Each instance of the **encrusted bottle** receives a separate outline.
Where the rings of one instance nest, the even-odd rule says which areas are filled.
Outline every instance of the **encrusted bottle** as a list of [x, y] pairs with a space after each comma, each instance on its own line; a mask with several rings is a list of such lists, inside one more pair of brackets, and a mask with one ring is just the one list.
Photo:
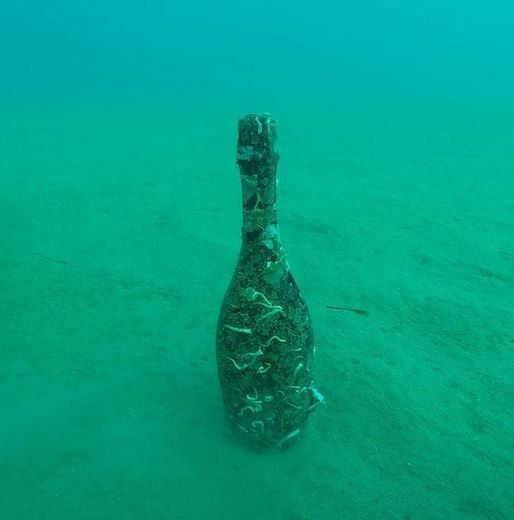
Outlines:
[[276, 205], [277, 165], [279, 157], [275, 149], [276, 133], [276, 120], [269, 114], [250, 114], [239, 120], [238, 131], [237, 160], [240, 170], [243, 212], [242, 243], [236, 268], [224, 298], [218, 320], [216, 343], [218, 371], [225, 408], [232, 431], [247, 445], [258, 450], [281, 449], [289, 446], [299, 437], [311, 413], [324, 398], [314, 387], [311, 371], [314, 349], [313, 333], [308, 308], [291, 273], [279, 235]]

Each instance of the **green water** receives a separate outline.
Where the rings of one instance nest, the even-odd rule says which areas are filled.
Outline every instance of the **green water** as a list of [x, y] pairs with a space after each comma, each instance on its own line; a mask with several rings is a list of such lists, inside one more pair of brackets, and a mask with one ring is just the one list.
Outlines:
[[[142, 2], [76, 3], [3, 0], [0, 4], [0, 520], [121, 519], [325, 520], [338, 519], [514, 519], [514, 86], [512, 8], [508, 2], [371, 1], [345, 5], [341, 2]], [[234, 444], [226, 432], [214, 358], [215, 319], [239, 252], [241, 205], [235, 154], [237, 118], [253, 110], [274, 112], [279, 121], [279, 220], [289, 262], [311, 310], [317, 346], [314, 374], [327, 403], [314, 413], [304, 438], [292, 449], [276, 455], [253, 454]], [[334, 306], [361, 309], [360, 313], [329, 308]]]

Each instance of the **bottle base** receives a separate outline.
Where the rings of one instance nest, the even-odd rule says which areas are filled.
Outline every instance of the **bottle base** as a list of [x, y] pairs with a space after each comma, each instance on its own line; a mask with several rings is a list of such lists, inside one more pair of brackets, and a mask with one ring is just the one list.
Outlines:
[[249, 431], [244, 431], [238, 426], [232, 426], [230, 429], [230, 435], [239, 445], [257, 453], [278, 453], [286, 451], [298, 443], [304, 435], [305, 423], [302, 426], [294, 429], [284, 434], [264, 435]]

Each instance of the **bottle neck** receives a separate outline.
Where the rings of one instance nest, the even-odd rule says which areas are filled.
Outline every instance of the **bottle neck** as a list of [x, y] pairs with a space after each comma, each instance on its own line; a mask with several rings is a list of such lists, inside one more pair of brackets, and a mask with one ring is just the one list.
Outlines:
[[243, 242], [256, 241], [265, 242], [271, 240], [278, 240], [277, 214], [276, 205], [277, 170], [279, 155], [275, 150], [276, 128], [276, 121], [267, 114], [260, 116], [252, 114], [241, 119], [239, 123], [239, 134], [237, 156], [242, 186], [242, 209], [243, 217], [242, 234]]
[[289, 271], [289, 267], [281, 242], [278, 228], [276, 204], [277, 170], [279, 156], [274, 147], [276, 136], [276, 120], [268, 114], [259, 115], [251, 114], [239, 120], [239, 133], [237, 155], [237, 160], [240, 170], [242, 189], [243, 223], [242, 230], [242, 246], [239, 265], [244, 266], [246, 282], [253, 279], [253, 283], [264, 283], [272, 285], [278, 284]]
[[263, 239], [265, 235], [270, 233], [270, 227], [277, 227], [276, 188], [276, 174], [261, 177], [247, 174], [241, 170], [242, 198], [242, 236], [244, 240]]

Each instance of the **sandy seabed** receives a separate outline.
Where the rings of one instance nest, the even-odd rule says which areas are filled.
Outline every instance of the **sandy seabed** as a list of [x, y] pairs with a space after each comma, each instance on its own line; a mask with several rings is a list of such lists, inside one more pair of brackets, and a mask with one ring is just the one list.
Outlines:
[[[189, 113], [170, 105], [136, 107], [56, 104], [45, 108], [3, 109], [0, 131], [0, 414], [0, 516], [1, 520], [120, 519], [324, 520], [329, 519], [513, 519], [514, 515], [514, 181], [509, 115], [460, 114], [372, 115], [365, 116], [280, 113], [279, 214], [283, 241], [295, 276], [309, 304], [315, 329], [317, 349], [315, 376], [327, 402], [312, 417], [304, 438], [293, 449], [278, 455], [251, 454], [232, 442], [225, 430], [214, 357], [214, 334], [218, 309], [236, 261], [239, 245], [240, 193], [235, 161], [235, 110]], [[346, 307], [366, 311], [358, 313], [329, 307]]]

